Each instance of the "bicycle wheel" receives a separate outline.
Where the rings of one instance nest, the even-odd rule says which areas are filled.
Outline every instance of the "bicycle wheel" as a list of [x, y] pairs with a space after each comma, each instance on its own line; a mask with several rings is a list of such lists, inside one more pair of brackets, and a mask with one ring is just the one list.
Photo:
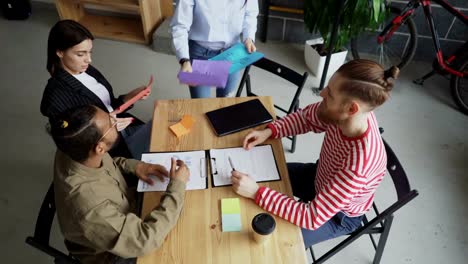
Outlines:
[[351, 48], [352, 54], [355, 59], [363, 58], [364, 59], [369, 59], [378, 62], [387, 70], [390, 66], [397, 66], [400, 70], [406, 66], [412, 59], [415, 53], [417, 45], [417, 32], [415, 24], [411, 17], [408, 17], [404, 23], [389, 39], [384, 41], [382, 44], [378, 44], [377, 39], [378, 35], [383, 31], [385, 25], [389, 25], [392, 19], [396, 16], [401, 14], [401, 11], [395, 7], [390, 7], [391, 14], [380, 27], [375, 30], [362, 32], [358, 37], [351, 40]]
[[[456, 76], [457, 75], [452, 75], [451, 80], [451, 90], [452, 96], [455, 102], [460, 109], [464, 114], [468, 115], [468, 77], [464, 77], [464, 78]], [[456, 70], [461, 71], [468, 71], [468, 51], [467, 50], [461, 60], [460, 67]]]

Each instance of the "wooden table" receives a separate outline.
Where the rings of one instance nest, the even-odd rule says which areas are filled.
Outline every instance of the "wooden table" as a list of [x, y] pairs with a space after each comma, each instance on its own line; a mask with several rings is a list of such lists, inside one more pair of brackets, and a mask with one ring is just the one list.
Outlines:
[[[207, 190], [201, 190], [187, 191], [183, 210], [176, 226], [170, 233], [161, 247], [138, 259], [138, 264], [157, 263], [195, 263], [212, 264], [287, 263], [306, 263], [306, 256], [300, 228], [280, 218], [275, 217], [277, 224], [276, 229], [270, 240], [262, 245], [256, 244], [251, 238], [251, 220], [258, 213], [264, 211], [251, 200], [241, 197], [234, 192], [231, 186], [213, 188], [209, 178]], [[221, 137], [217, 137], [211, 127], [204, 113], [229, 105], [251, 100], [251, 96], [242, 98], [222, 98], [163, 100], [156, 102], [153, 123], [150, 150], [154, 152], [161, 151], [177, 151], [200, 150], [215, 148], [237, 147], [242, 145], [242, 140], [251, 129]], [[222, 232], [221, 225], [220, 199], [234, 197], [240, 197], [242, 228], [241, 232]], [[273, 182], [261, 183], [261, 185], [268, 186], [287, 194], [292, 194], [281, 141], [269, 139], [266, 143], [272, 145], [282, 180]], [[167, 127], [181, 120], [183, 114], [191, 114], [196, 121], [191, 133], [178, 140]], [[161, 192], [148, 192], [143, 195], [142, 217], [146, 216], [159, 202]], [[275, 116], [271, 97], [258, 97], [274, 117]]]

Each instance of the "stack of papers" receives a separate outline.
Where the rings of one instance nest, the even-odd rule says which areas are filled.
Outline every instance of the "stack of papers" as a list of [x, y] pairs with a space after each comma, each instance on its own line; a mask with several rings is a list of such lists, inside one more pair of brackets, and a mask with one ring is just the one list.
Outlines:
[[241, 225], [240, 210], [240, 203], [239, 198], [227, 198], [221, 200], [222, 223], [222, 231], [225, 232], [230, 232], [241, 231], [242, 223]]

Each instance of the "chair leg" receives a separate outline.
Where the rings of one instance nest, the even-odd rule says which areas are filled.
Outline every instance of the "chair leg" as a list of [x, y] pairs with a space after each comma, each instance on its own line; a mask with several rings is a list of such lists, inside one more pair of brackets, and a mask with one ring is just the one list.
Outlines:
[[312, 262], [313, 264], [316, 260], [316, 259], [312, 246], [310, 247], [309, 248], [313, 262]]
[[289, 152], [293, 153], [295, 152], [296, 144], [296, 140], [297, 136], [293, 136], [292, 138], [291, 151]]
[[380, 237], [377, 248], [373, 263], [374, 264], [379, 264], [382, 257], [383, 252], [386, 244], [389, 233], [392, 223], [393, 219], [393, 215], [390, 215], [386, 220], [384, 225], [384, 229]]

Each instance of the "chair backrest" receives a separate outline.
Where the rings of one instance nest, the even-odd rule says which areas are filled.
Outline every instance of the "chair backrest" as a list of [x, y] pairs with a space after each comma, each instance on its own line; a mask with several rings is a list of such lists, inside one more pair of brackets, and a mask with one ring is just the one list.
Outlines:
[[[383, 252], [393, 219], [393, 214], [399, 209], [418, 196], [418, 190], [411, 190], [408, 178], [404, 170], [394, 152], [385, 140], [382, 138], [387, 155], [387, 170], [391, 177], [397, 194], [397, 200], [383, 211], [379, 213], [374, 202], [373, 206], [376, 216], [369, 221], [365, 215], [363, 219], [364, 224], [353, 232], [344, 240], [323, 255], [318, 259], [316, 260], [311, 247], [312, 257], [314, 261], [313, 264], [319, 264], [323, 263], [351, 243], [363, 235], [368, 234], [370, 237], [376, 251], [373, 263], [379, 263]], [[373, 236], [373, 234], [380, 234], [378, 246], [376, 246]], [[379, 132], [383, 133], [383, 129], [381, 127]]]
[[80, 263], [79, 261], [72, 257], [54, 248], [49, 245], [50, 235], [51, 230], [56, 210], [55, 204], [54, 189], [53, 183], [51, 183], [42, 203], [36, 223], [34, 234], [32, 237], [30, 236], [26, 238], [26, 243], [38, 249], [55, 258], [55, 263]]
[[290, 105], [287, 110], [279, 106], [275, 105], [276, 108], [288, 114], [296, 110], [299, 104], [299, 97], [301, 93], [308, 76], [308, 72], [304, 72], [302, 75], [291, 69], [285, 66], [266, 58], [262, 58], [256, 62], [252, 65], [246, 68], [242, 77], [236, 96], [239, 97], [243, 90], [244, 85], [247, 84], [247, 96], [254, 96], [258, 95], [251, 91], [250, 78], [249, 74], [251, 66], [254, 66], [269, 72], [276, 75], [281, 78], [288, 81], [293, 84], [297, 87]]
[[383, 138], [383, 141], [387, 155], [387, 170], [391, 177], [395, 187], [397, 194], [398, 200], [403, 199], [411, 190], [408, 178], [403, 168], [396, 155], [387, 142]]

